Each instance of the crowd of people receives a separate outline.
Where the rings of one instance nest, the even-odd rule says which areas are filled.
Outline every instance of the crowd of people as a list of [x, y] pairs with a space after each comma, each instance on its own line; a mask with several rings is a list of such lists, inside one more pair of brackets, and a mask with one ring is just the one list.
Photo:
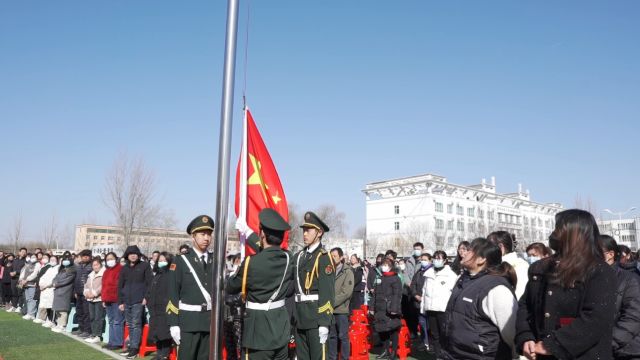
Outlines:
[[[250, 272], [249, 261], [237, 255], [227, 256], [225, 331], [228, 358], [280, 358], [279, 348], [293, 339], [307, 353], [297, 359], [315, 358], [313, 345], [304, 344], [311, 335], [320, 340], [322, 354], [329, 359], [350, 359], [349, 327], [351, 314], [367, 305], [372, 320], [373, 340], [383, 347], [376, 359], [396, 359], [400, 332], [404, 319], [413, 340], [414, 352], [430, 352], [438, 359], [568, 359], [640, 359], [640, 273], [635, 254], [626, 246], [618, 245], [612, 237], [600, 234], [594, 217], [586, 211], [573, 209], [558, 213], [548, 244], [532, 243], [520, 252], [514, 235], [506, 231], [498, 231], [459, 244], [456, 256], [450, 258], [443, 250], [427, 251], [419, 241], [410, 249], [389, 250], [370, 261], [336, 248], [325, 250], [317, 250], [323, 233], [329, 230], [321, 221], [303, 225], [306, 248], [296, 256], [278, 248], [288, 226], [269, 231], [269, 219], [261, 223], [262, 256], [254, 256], [251, 264], [256, 272]], [[113, 252], [93, 258], [90, 250], [56, 256], [37, 249], [33, 252], [23, 248], [16, 255], [0, 253], [1, 296], [6, 311], [24, 314], [22, 318], [59, 332], [66, 331], [70, 310], [74, 305], [77, 328], [73, 333], [91, 343], [106, 342], [104, 348], [123, 349], [125, 322], [129, 329], [126, 358], [137, 356], [144, 324], [149, 323], [149, 340], [157, 345], [157, 359], [167, 359], [172, 346], [185, 342], [185, 334], [175, 333], [171, 297], [177, 261], [172, 254], [156, 251], [147, 259], [136, 246], [129, 246], [120, 258]], [[263, 322], [277, 325], [285, 334], [262, 334], [257, 316], [265, 316]], [[251, 341], [263, 337], [274, 346], [268, 356], [258, 357], [260, 346]], [[206, 252], [207, 242], [197, 254], [206, 270], [211, 261]], [[309, 302], [314, 302], [309, 320], [301, 321], [306, 315], [300, 312]], [[194, 249], [183, 244], [177, 255], [194, 253]], [[294, 298], [297, 310], [292, 310], [286, 300]], [[409, 257], [399, 256], [397, 251], [412, 251]], [[318, 232], [306, 236], [315, 223]], [[102, 338], [107, 323], [109, 340]], [[204, 287], [196, 277], [196, 282], [207, 298]], [[305, 292], [296, 273], [305, 280]], [[180, 310], [190, 308], [180, 300]], [[295, 318], [290, 325], [281, 318]], [[305, 332], [310, 321], [313, 333]], [[202, 305], [202, 312], [208, 311], [207, 303]], [[268, 312], [278, 315], [269, 320]], [[197, 354], [184, 358], [202, 358]], [[310, 264], [305, 274], [305, 260]]]

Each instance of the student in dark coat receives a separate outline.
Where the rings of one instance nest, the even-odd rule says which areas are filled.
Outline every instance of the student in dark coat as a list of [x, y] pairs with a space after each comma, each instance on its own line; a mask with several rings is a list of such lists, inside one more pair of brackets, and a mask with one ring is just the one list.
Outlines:
[[605, 235], [600, 235], [600, 243], [603, 249], [605, 262], [611, 266], [616, 273], [618, 281], [618, 285], [616, 293], [616, 319], [613, 331], [613, 351], [616, 359], [640, 359], [640, 277], [621, 268], [617, 264], [620, 254], [617, 243], [611, 236]]
[[612, 336], [614, 321], [616, 295], [614, 290], [617, 282], [614, 270], [604, 262], [602, 249], [598, 243], [599, 231], [593, 215], [585, 211], [573, 209], [560, 212], [556, 216], [556, 226], [549, 239], [549, 247], [555, 251], [554, 256], [533, 263], [529, 270], [529, 280], [524, 294], [520, 300], [516, 329], [516, 348], [529, 359], [613, 359]]
[[396, 354], [398, 343], [398, 339], [402, 316], [401, 309], [402, 294], [403, 288], [400, 279], [395, 271], [393, 271], [394, 265], [391, 259], [385, 258], [382, 262], [381, 270], [382, 276], [380, 283], [376, 285], [373, 302], [374, 306], [374, 328], [379, 335], [384, 345], [384, 351], [377, 359], [396, 359]]
[[166, 252], [162, 252], [159, 256], [157, 261], [154, 265], [153, 269], [156, 274], [153, 279], [151, 285], [147, 291], [145, 298], [150, 315], [149, 334], [149, 340], [155, 342], [157, 349], [156, 360], [164, 360], [168, 359], [172, 344], [172, 340], [167, 320], [166, 307], [168, 300], [168, 273], [169, 267], [173, 262], [173, 256]]

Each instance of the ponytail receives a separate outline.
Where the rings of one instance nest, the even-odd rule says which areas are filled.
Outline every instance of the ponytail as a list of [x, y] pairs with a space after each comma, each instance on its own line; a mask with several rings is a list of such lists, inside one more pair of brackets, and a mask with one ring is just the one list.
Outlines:
[[503, 277], [509, 282], [515, 290], [517, 283], [517, 275], [514, 268], [508, 262], [503, 262], [497, 265], [487, 267], [487, 273], [491, 275]]

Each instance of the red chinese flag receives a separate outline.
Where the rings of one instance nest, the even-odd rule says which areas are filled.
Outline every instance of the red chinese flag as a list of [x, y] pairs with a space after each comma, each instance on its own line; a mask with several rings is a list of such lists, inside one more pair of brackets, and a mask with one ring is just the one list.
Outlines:
[[[259, 229], [258, 213], [265, 208], [271, 208], [277, 211], [288, 222], [288, 207], [284, 191], [274, 164], [248, 108], [245, 112], [242, 149], [236, 173], [236, 185], [235, 210], [238, 221], [238, 228], [243, 236], [248, 236], [251, 231], [258, 233]], [[245, 251], [250, 255], [254, 253], [252, 247], [246, 246]], [[288, 232], [282, 244], [283, 249], [287, 248]]]

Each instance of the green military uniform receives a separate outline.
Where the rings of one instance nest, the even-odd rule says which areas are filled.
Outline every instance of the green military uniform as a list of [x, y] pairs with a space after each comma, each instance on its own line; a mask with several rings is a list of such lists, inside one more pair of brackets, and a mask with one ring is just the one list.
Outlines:
[[[255, 255], [245, 258], [237, 273], [230, 277], [227, 286], [227, 291], [232, 294], [242, 292], [245, 299], [246, 308], [242, 338], [243, 351], [246, 359], [287, 359], [290, 328], [289, 316], [285, 306], [285, 299], [287, 291], [293, 278], [293, 257], [286, 251], [281, 249], [279, 245], [270, 245]], [[275, 211], [267, 208], [262, 210], [259, 215], [261, 227], [265, 230], [265, 234], [269, 229], [277, 231], [279, 239], [290, 228], [286, 221]]]
[[[335, 267], [329, 253], [319, 243], [311, 252], [307, 246], [295, 256], [296, 318], [296, 351], [298, 360], [325, 359], [327, 355], [326, 344], [320, 344], [319, 327], [330, 327], [333, 322], [333, 310], [335, 287]], [[306, 212], [302, 228], [311, 227], [321, 230], [325, 233], [329, 231], [329, 227], [312, 212]]]
[[[169, 327], [180, 326], [180, 344], [178, 350], [178, 359], [183, 360], [208, 360], [211, 312], [212, 273], [213, 269], [212, 260], [212, 253], [198, 254], [192, 247], [185, 255], [176, 256], [174, 263], [169, 268], [169, 301], [167, 305], [168, 323]], [[213, 230], [214, 222], [210, 217], [203, 215], [193, 220], [186, 229], [188, 234], [201, 230]], [[196, 277], [208, 295], [207, 299], [197, 282]], [[205, 256], [207, 260], [203, 262], [201, 256]]]

